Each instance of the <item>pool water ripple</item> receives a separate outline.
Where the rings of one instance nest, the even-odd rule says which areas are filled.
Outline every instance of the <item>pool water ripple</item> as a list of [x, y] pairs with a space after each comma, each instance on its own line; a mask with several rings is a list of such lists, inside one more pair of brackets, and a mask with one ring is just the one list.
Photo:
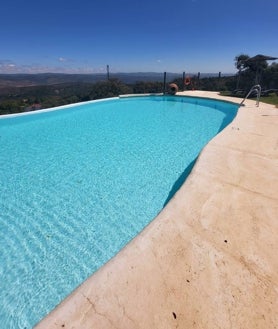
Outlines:
[[229, 103], [174, 97], [142, 97], [89, 103], [62, 110], [11, 118], [0, 119], [0, 165], [2, 169], [0, 173], [1, 196], [0, 201], [0, 275], [0, 322], [3, 328], [31, 328], [84, 280], [112, 257], [147, 225], [162, 209], [170, 193], [174, 193], [189, 171], [190, 167], [205, 144], [225, 125], [233, 119], [238, 107]]

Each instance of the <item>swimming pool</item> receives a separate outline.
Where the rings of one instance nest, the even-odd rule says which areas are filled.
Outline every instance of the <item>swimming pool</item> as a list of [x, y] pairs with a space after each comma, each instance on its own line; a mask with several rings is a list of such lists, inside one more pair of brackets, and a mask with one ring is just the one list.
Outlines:
[[186, 177], [203, 146], [232, 120], [236, 114], [238, 106], [231, 103], [188, 97], [157, 97], [122, 98], [81, 104], [62, 110], [0, 119], [1, 170], [0, 179], [1, 188], [0, 209], [0, 271], [2, 279], [0, 285], [0, 322], [4, 328], [30, 328], [52, 309], [85, 279], [113, 256], [154, 218], [175, 192]]

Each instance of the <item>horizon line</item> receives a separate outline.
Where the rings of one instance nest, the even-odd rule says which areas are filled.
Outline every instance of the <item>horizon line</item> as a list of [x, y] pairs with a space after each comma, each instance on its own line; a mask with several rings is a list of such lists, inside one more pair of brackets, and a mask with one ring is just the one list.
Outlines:
[[[136, 71], [128, 72], [121, 71], [117, 72], [109, 72], [109, 75], [122, 74], [164, 74], [164, 73], [168, 74], [172, 74], [179, 75], [185, 73], [189, 75], [196, 74], [213, 74], [218, 75], [219, 73], [233, 75], [237, 73], [238, 72], [224, 72], [220, 71], [216, 72], [203, 72], [199, 71], [193, 72], [188, 72], [184, 71], [180, 72], [160, 71], [162, 72], [152, 71]], [[106, 76], [107, 74], [106, 72], [102, 72], [96, 73], [98, 72], [86, 73], [81, 73], [71, 72], [73, 73], [67, 72], [54, 72], [48, 71], [50, 72], [32, 72], [34, 73], [26, 72], [16, 72], [4, 73], [0, 72], [0, 75], [31, 75], [50, 74], [71, 75], [102, 75]]]

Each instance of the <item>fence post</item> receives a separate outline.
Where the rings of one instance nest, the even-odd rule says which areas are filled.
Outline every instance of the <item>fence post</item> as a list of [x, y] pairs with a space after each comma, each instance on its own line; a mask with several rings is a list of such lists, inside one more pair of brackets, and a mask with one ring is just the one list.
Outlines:
[[218, 79], [218, 90], [220, 90], [220, 84], [221, 76], [221, 72], [219, 72]]
[[164, 96], [166, 92], [166, 72], [164, 72], [164, 78], [163, 91]]
[[110, 77], [109, 76], [109, 65], [107, 65], [107, 78], [108, 82]]
[[182, 81], [182, 91], [186, 90], [185, 89], [185, 72], [183, 72]]

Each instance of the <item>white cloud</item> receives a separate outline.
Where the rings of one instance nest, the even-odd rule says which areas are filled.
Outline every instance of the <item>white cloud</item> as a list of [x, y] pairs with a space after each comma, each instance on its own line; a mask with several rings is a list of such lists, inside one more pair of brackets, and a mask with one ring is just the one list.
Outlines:
[[43, 65], [35, 63], [28, 65], [20, 65], [10, 60], [0, 60], [0, 74], [8, 74], [25, 73], [29, 74], [44, 73], [77, 73], [75, 74], [81, 73], [88, 74], [95, 73], [99, 73], [103, 72], [103, 68], [94, 68], [87, 64], [81, 65], [77, 67], [73, 65], [69, 65], [65, 66], [64, 62], [71, 62], [70, 60], [63, 57], [60, 57], [58, 60], [60, 64], [52, 66], [50, 65]]
[[60, 62], [66, 62], [67, 60], [67, 59], [63, 57], [59, 57], [58, 60]]
[[16, 63], [15, 65], [12, 61], [8, 60], [0, 60], [0, 73], [15, 73], [17, 69]]
[[[63, 57], [56, 57], [56, 64], [53, 65], [49, 64], [36, 63], [28, 64], [19, 64], [10, 60], [0, 60], [0, 74], [27, 74], [48, 73], [83, 74], [91, 74], [106, 73], [106, 65], [101, 66], [92, 66], [86, 60], [80, 61], [77, 66], [76, 61]], [[110, 72], [124, 72], [126, 68], [124, 70], [120, 67], [114, 66], [110, 67]], [[159, 59], [154, 61], [157, 65], [161, 65], [164, 61]], [[52, 60], [53, 63], [53, 57]]]

